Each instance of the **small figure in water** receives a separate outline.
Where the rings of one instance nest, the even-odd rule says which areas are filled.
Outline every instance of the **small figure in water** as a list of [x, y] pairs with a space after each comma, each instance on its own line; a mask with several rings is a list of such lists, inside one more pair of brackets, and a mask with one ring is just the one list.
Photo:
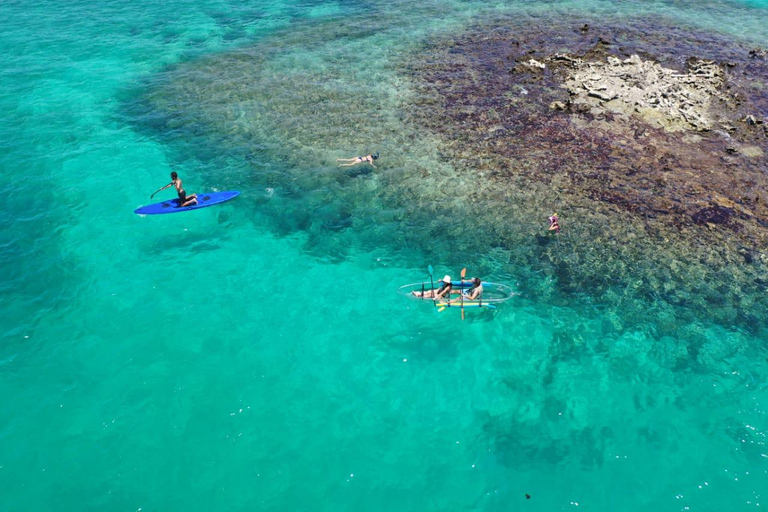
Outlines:
[[452, 292], [452, 284], [450, 276], [446, 275], [440, 282], [440, 287], [436, 290], [427, 290], [423, 292], [412, 291], [413, 295], [417, 297], [426, 298], [441, 299], [447, 296], [449, 297]]
[[559, 226], [557, 213], [554, 214], [548, 218], [549, 220], [549, 231], [554, 231], [556, 235], [557, 234], [559, 233], [561, 228]]
[[175, 186], [178, 195], [179, 201], [179, 207], [184, 207], [198, 204], [196, 193], [186, 197], [186, 193], [183, 188], [182, 181], [178, 177], [177, 172], [171, 172], [171, 177], [172, 181], [167, 185], [163, 187], [156, 192], [155, 193], [166, 189], [172, 186]]
[[365, 156], [361, 156], [349, 159], [336, 159], [337, 162], [345, 162], [340, 164], [339, 163], [339, 167], [347, 167], [356, 165], [367, 162], [372, 166], [376, 169], [376, 167], [373, 161], [379, 158], [379, 151], [374, 154]]

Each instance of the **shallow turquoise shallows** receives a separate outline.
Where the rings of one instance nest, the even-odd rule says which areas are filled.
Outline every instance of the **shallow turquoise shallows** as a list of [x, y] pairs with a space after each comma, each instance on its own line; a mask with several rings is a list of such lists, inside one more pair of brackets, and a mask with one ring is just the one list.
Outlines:
[[[248, 155], [202, 140], [194, 130], [154, 126], [148, 98], [186, 65], [247, 47], [263, 48], [263, 65], [275, 74], [305, 66], [316, 71], [330, 61], [351, 79], [330, 81], [323, 87], [344, 89], [340, 98], [394, 98], [392, 61], [429, 38], [484, 19], [536, 11], [584, 12], [590, 16], [652, 14], [768, 47], [768, 3], [762, 0], [603, 2], [394, 1], [170, 0], [161, 2], [16, 0], [0, 3], [0, 293], [0, 511], [638, 511], [742, 511], [768, 508], [768, 341], [737, 327], [709, 322], [706, 310], [679, 329], [697, 340], [697, 353], [688, 355], [675, 336], [657, 334], [652, 318], [638, 328], [619, 329], [621, 314], [588, 307], [579, 296], [566, 303], [540, 300], [555, 283], [542, 277], [539, 295], [519, 294], [495, 310], [443, 311], [396, 294], [400, 285], [447, 274], [458, 278], [462, 265], [490, 280], [515, 286], [525, 273], [494, 253], [477, 262], [434, 261], [417, 247], [397, 248], [397, 226], [383, 223], [356, 231], [360, 218], [321, 231], [308, 228], [333, 207], [335, 164], [308, 163], [303, 194], [268, 182], [306, 154], [282, 154], [317, 143], [297, 137], [256, 142]], [[174, 196], [170, 189], [148, 199], [176, 170], [188, 191], [241, 190], [241, 195], [228, 203], [177, 215], [137, 216], [134, 208]], [[370, 191], [379, 178], [375, 172], [361, 174], [346, 184]], [[348, 145], [339, 133], [340, 157], [378, 148]], [[344, 29], [350, 32], [322, 48], [307, 43]], [[396, 119], [395, 101], [381, 101], [379, 116]], [[285, 91], [263, 108], [290, 109]]]

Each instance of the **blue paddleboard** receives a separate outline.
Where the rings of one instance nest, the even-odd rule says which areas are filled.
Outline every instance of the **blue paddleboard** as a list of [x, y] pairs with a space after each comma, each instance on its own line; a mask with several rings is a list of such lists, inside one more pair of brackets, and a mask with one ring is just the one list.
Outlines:
[[228, 201], [239, 195], [239, 191], [225, 191], [221, 192], [213, 192], [202, 194], [197, 194], [197, 204], [184, 207], [180, 207], [178, 198], [144, 206], [134, 210], [134, 213], [142, 215], [162, 214], [175, 213], [203, 208]]

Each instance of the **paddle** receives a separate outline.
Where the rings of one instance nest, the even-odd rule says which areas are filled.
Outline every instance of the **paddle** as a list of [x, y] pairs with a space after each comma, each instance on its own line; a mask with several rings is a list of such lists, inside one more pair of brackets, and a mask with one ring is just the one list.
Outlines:
[[172, 183], [159, 189], [153, 193], [152, 194], [150, 197], [150, 199], [152, 199], [156, 193], [157, 193], [163, 190], [172, 184]]
[[[430, 277], [431, 290], [432, 292], [433, 303], [436, 307], [436, 301], [434, 295], [433, 273], [433, 267], [429, 264], [428, 269], [428, 270]], [[422, 299], [423, 297], [423, 289], [422, 291]]]
[[461, 284], [460, 288], [461, 306], [461, 312], [462, 320], [464, 320], [465, 316], [463, 300], [464, 299], [463, 286], [464, 279], [466, 275], [466, 268], [463, 268], [461, 272]]

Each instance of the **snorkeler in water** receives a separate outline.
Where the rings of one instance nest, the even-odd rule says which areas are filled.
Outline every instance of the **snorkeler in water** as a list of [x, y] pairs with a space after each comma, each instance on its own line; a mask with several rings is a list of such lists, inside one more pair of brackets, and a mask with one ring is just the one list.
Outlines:
[[375, 152], [377, 153], [365, 156], [361, 156], [349, 159], [336, 159], [337, 162], [344, 162], [340, 164], [339, 163], [339, 167], [345, 167], [354, 166], [363, 163], [371, 163], [369, 164], [375, 168], [377, 168], [373, 162], [379, 158], [379, 152]]

